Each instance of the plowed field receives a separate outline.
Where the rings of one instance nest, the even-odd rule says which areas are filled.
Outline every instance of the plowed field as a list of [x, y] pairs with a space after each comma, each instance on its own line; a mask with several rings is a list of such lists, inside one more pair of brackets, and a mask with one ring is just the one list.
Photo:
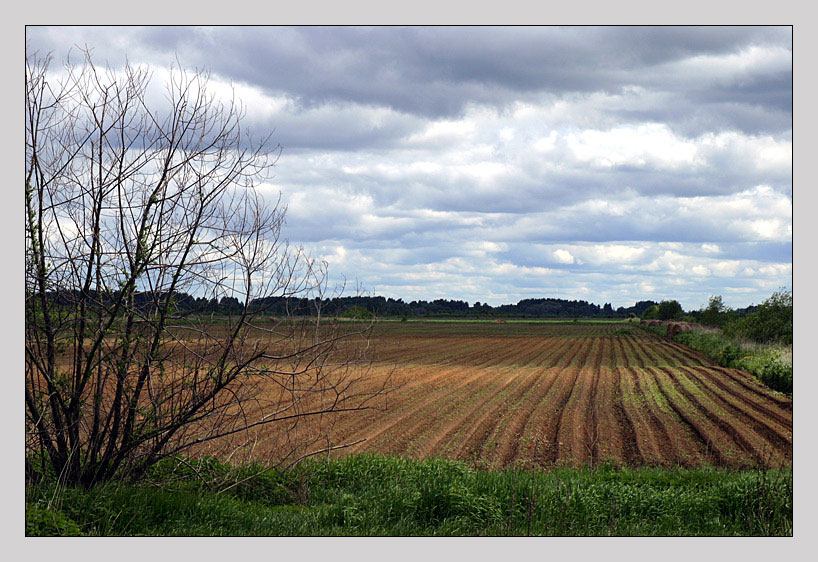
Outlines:
[[572, 464], [577, 465], [610, 461], [618, 464], [747, 467], [760, 465], [777, 466], [792, 462], [792, 400], [773, 392], [744, 372], [720, 367], [694, 351], [628, 324], [398, 323], [379, 325], [375, 338], [379, 355], [374, 372], [393, 373], [402, 387], [390, 394], [387, 411], [369, 411], [340, 418], [332, 440], [337, 443], [366, 439], [343, 452], [374, 452], [421, 457], [440, 456], [488, 466]]

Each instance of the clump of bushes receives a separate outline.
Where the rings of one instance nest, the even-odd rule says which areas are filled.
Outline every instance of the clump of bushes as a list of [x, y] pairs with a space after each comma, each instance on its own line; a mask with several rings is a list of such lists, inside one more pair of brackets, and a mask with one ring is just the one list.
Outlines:
[[742, 336], [759, 343], [777, 342], [787, 345], [793, 344], [793, 298], [791, 292], [783, 290], [775, 293], [767, 299], [754, 311], [738, 318], [734, 321], [725, 325], [725, 332], [729, 335]]
[[673, 320], [678, 320], [684, 317], [684, 312], [680, 303], [675, 300], [663, 300], [657, 305], [652, 305], [645, 310], [640, 317], [643, 319]]
[[673, 320], [681, 318], [684, 313], [681, 304], [675, 300], [664, 300], [658, 305], [657, 312], [657, 318], [660, 320]]
[[651, 305], [642, 313], [641, 318], [647, 320], [658, 319], [658, 305]]
[[782, 358], [780, 353], [778, 353], [773, 350], [768, 351], [755, 354], [748, 354], [734, 361], [735, 368], [737, 368], [753, 374], [758, 378], [766, 385], [771, 388], [791, 395], [793, 390], [793, 369], [791, 364], [787, 364]]
[[773, 294], [760, 305], [750, 312], [740, 314], [723, 304], [722, 296], [711, 296], [708, 305], [700, 311], [693, 313], [701, 324], [708, 326], [721, 328], [728, 336], [745, 339], [758, 343], [778, 343], [784, 345], [791, 345], [793, 341], [793, 296], [791, 290], [781, 289]]
[[343, 313], [343, 317], [359, 320], [370, 320], [374, 318], [374, 314], [372, 312], [365, 308], [357, 305], [353, 305], [345, 310]]

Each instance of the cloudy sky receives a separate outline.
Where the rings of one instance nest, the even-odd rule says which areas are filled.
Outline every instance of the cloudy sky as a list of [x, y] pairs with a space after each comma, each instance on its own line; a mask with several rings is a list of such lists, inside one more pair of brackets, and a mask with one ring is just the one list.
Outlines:
[[329, 262], [334, 279], [357, 280], [375, 294], [412, 299], [453, 298], [499, 304], [549, 296], [628, 306], [641, 299], [677, 298], [687, 310], [705, 305], [710, 294], [721, 294], [732, 307], [758, 303], [780, 286], [792, 286], [792, 33], [790, 28], [636, 28], [392, 28], [130, 28], [28, 27], [28, 47], [63, 59], [71, 46], [86, 45], [112, 67], [145, 63], [156, 69], [154, 80], [177, 59], [184, 67], [210, 69], [217, 90], [232, 84], [247, 107], [246, 125], [262, 134], [275, 129], [274, 140], [284, 148], [273, 179], [262, 187], [274, 202], [280, 193], [288, 207], [286, 236]]

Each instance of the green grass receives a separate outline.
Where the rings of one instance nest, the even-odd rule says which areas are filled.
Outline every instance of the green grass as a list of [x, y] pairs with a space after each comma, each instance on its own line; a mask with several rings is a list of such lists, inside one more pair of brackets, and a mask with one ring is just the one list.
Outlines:
[[[623, 469], [607, 465], [590, 469], [557, 469], [547, 472], [474, 470], [458, 462], [439, 460], [416, 461], [394, 457], [359, 455], [326, 462], [306, 462], [287, 474], [268, 470], [252, 478], [253, 468], [235, 469], [212, 460], [191, 462], [210, 484], [204, 484], [189, 466], [167, 461], [156, 468], [144, 484], [104, 484], [87, 491], [70, 488], [55, 492], [54, 486], [28, 486], [26, 502], [26, 535], [61, 534], [110, 535], [449, 535], [568, 535], [591, 536], [692, 535], [745, 536], [792, 535], [792, 469], [738, 472], [716, 469], [645, 468]], [[230, 482], [241, 482], [226, 490]]]

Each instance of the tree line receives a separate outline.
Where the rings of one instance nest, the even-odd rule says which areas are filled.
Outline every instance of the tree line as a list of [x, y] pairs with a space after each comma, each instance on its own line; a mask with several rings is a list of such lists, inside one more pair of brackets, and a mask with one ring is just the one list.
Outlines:
[[[515, 304], [506, 304], [495, 306], [477, 301], [471, 305], [466, 300], [448, 299], [420, 300], [406, 301], [389, 297], [364, 295], [327, 298], [306, 298], [273, 296], [251, 299], [246, 306], [248, 312], [268, 314], [274, 316], [309, 316], [324, 315], [362, 318], [383, 317], [453, 317], [457, 316], [574, 318], [624, 318], [643, 315], [647, 309], [661, 305], [652, 300], [638, 301], [633, 306], [614, 309], [609, 302], [601, 306], [584, 300], [573, 300], [554, 298], [524, 299]], [[144, 291], [133, 293], [133, 307], [145, 315], [169, 305], [177, 315], [207, 314], [220, 315], [237, 315], [245, 311], [245, 303], [233, 296], [212, 297], [194, 296], [181, 291], [167, 292]], [[63, 290], [50, 292], [49, 297], [55, 305], [73, 305], [84, 299], [96, 303], [116, 302], [119, 298], [118, 290], [100, 294], [94, 291]]]
[[[791, 344], [792, 322], [792, 293], [782, 289], [760, 304], [739, 308], [731, 308], [725, 305], [721, 296], [711, 296], [708, 305], [698, 310], [685, 311], [678, 301], [671, 299], [658, 302], [651, 300], [638, 301], [633, 306], [613, 308], [610, 303], [599, 305], [587, 301], [552, 298], [522, 299], [518, 303], [494, 306], [478, 301], [472, 304], [464, 300], [452, 299], [416, 300], [406, 301], [389, 297], [364, 295], [327, 298], [314, 298], [271, 296], [250, 300], [246, 307], [248, 312], [273, 316], [311, 316], [324, 315], [364, 319], [379, 318], [437, 317], [575, 318], [620, 318], [637, 317], [648, 319], [691, 321], [718, 328], [759, 341], [782, 340]], [[245, 303], [235, 297], [198, 297], [182, 292], [156, 292], [144, 291], [133, 294], [134, 308], [146, 316], [169, 305], [177, 316], [204, 314], [218, 316], [241, 315], [245, 310]], [[73, 305], [83, 298], [95, 303], [117, 302], [119, 296], [117, 291], [97, 294], [93, 289], [86, 292], [65, 290], [49, 292], [50, 299], [56, 305]]]

